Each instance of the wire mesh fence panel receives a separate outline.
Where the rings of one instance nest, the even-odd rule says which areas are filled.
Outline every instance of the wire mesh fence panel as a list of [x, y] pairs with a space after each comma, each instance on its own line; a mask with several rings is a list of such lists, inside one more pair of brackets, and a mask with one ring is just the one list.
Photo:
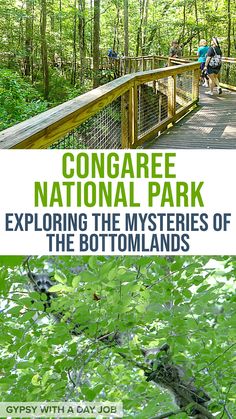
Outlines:
[[192, 102], [193, 90], [193, 75], [191, 71], [187, 71], [176, 76], [176, 111], [177, 111], [186, 106], [190, 103]]
[[230, 86], [236, 86], [236, 62], [223, 62], [220, 74], [220, 80], [221, 82]]
[[146, 70], [150, 70], [154, 68], [154, 60], [151, 58], [146, 58], [148, 59], [144, 59], [144, 69]]
[[154, 68], [163, 68], [167, 67], [168, 60], [165, 58], [161, 58], [157, 57], [159, 58], [154, 58]]
[[168, 115], [168, 97], [167, 93], [168, 85], [168, 79], [160, 79], [162, 80], [147, 83], [140, 85], [138, 89], [138, 136], [150, 130], [155, 126], [164, 120]]
[[109, 149], [113, 148], [117, 149], [121, 148], [121, 97], [105, 107], [94, 116], [90, 118], [85, 122], [49, 147], [55, 149], [79, 149], [83, 148], [90, 149]]
[[142, 71], [142, 59], [140, 58], [138, 59], [136, 59], [135, 67], [135, 71], [140, 72], [138, 71]]
[[137, 72], [155, 69], [161, 68], [165, 68], [167, 65], [167, 58], [163, 57], [149, 56], [151, 57], [136, 57], [120, 58], [119, 60], [119, 64], [120, 74], [122, 75]]

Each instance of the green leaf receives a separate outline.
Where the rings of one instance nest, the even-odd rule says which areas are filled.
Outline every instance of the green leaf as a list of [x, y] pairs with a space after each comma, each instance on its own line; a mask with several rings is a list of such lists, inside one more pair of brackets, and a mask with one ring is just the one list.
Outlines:
[[97, 257], [95, 256], [91, 256], [90, 258], [89, 256], [88, 264], [91, 269], [94, 270], [97, 268]]
[[72, 288], [62, 284], [58, 284], [56, 285], [55, 285], [51, 287], [50, 287], [48, 291], [52, 293], [61, 292], [68, 292], [72, 291]]
[[24, 256], [0, 256], [0, 267], [8, 267], [13, 268], [21, 265], [25, 258]]
[[55, 271], [54, 277], [55, 281], [56, 281], [62, 284], [66, 284], [67, 283], [67, 279], [66, 275], [62, 274], [64, 273], [62, 272], [57, 271], [56, 273]]
[[36, 374], [32, 377], [31, 383], [34, 385], [32, 386], [40, 386], [40, 377], [38, 373]]

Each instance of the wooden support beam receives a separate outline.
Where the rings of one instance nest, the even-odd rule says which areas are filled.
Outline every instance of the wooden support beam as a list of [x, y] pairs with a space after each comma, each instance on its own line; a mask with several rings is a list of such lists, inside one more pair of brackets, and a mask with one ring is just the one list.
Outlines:
[[130, 115], [131, 133], [131, 138], [130, 147], [137, 143], [138, 139], [138, 87], [136, 83], [134, 82], [131, 93], [132, 101], [132, 105], [130, 108]]
[[121, 102], [121, 145], [122, 149], [127, 149], [131, 147], [132, 140], [131, 139], [131, 131], [130, 116], [132, 105], [132, 89], [130, 89], [130, 90], [122, 95]]
[[236, 86], [228, 85], [230, 84], [220, 83], [220, 86], [223, 88], [230, 89], [228, 90], [236, 91]]
[[192, 100], [194, 101], [199, 99], [199, 82], [200, 72], [200, 68], [198, 69], [194, 69], [192, 72]]
[[174, 116], [176, 112], [176, 75], [175, 75], [168, 77], [168, 117], [170, 118], [174, 117]]

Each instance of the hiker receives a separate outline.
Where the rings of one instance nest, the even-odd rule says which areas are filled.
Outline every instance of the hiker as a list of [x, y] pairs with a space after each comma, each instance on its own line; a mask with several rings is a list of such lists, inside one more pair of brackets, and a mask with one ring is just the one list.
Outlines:
[[197, 52], [198, 58], [198, 62], [200, 63], [201, 75], [202, 86], [204, 87], [208, 87], [208, 82], [209, 78], [207, 74], [207, 71], [205, 70], [204, 69], [206, 61], [206, 57], [209, 47], [207, 46], [207, 42], [205, 39], [201, 39], [199, 43], [199, 47]]
[[209, 83], [210, 91], [206, 93], [212, 96], [213, 95], [214, 87], [217, 87], [217, 90], [218, 94], [222, 94], [222, 90], [220, 86], [219, 85], [219, 74], [221, 69], [222, 59], [222, 54], [218, 40], [216, 37], [212, 37], [211, 43], [211, 47], [209, 47], [205, 64], [204, 70], [207, 70], [207, 73], [209, 77]]
[[176, 58], [181, 58], [182, 56], [182, 50], [177, 40], [173, 40], [171, 44], [171, 46], [169, 52], [169, 57]]
[[118, 57], [117, 53], [116, 52], [115, 50], [114, 52], [112, 48], [109, 48], [108, 53], [108, 57], [113, 59]]
[[[173, 40], [171, 44], [171, 46], [169, 52], [169, 57], [172, 58], [181, 58], [182, 56], [182, 50], [177, 40]], [[178, 87], [182, 87], [183, 83], [181, 74], [178, 74], [177, 77], [177, 84], [180, 86]], [[170, 63], [168, 59], [168, 65], [171, 65], [171, 61]], [[178, 63], [177, 64], [178, 66]]]

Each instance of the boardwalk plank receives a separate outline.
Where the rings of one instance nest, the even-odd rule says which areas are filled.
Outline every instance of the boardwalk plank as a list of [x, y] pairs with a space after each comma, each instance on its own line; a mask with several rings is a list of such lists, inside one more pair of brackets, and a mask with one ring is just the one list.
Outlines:
[[236, 148], [236, 92], [232, 92], [227, 90], [223, 90], [223, 94], [219, 96], [215, 94], [213, 97], [205, 94], [205, 90], [201, 88], [200, 102], [197, 110], [193, 112], [183, 119], [173, 127], [166, 131], [152, 142], [146, 145], [147, 148], [171, 148], [175, 149], [179, 148], [186, 149], [194, 148], [203, 149], [232, 149]]

